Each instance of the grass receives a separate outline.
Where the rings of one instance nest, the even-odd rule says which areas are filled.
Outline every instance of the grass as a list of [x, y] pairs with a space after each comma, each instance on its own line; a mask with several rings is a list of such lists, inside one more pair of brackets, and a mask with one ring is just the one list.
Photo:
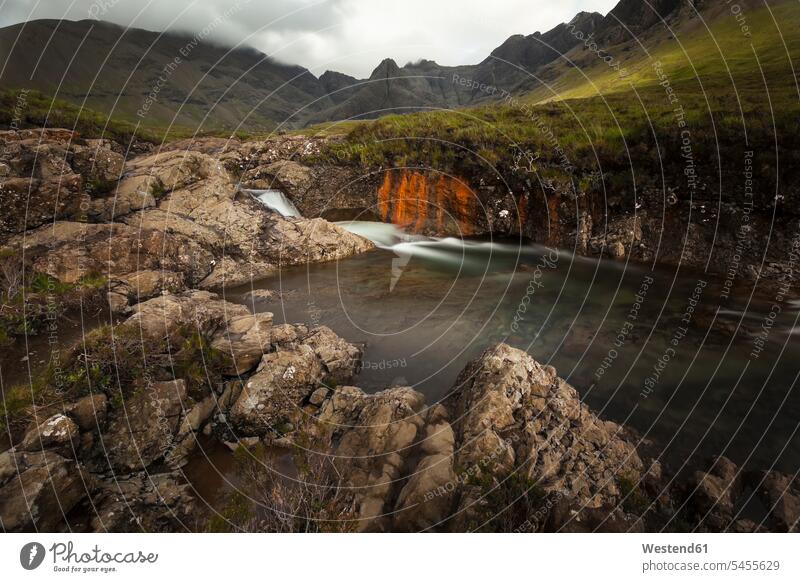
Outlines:
[[771, 2], [771, 7], [744, 11], [750, 37], [744, 36], [739, 23], [727, 12], [707, 26], [696, 19], [688, 29], [675, 31], [675, 39], [654, 46], [645, 39], [641, 45], [632, 41], [625, 52], [622, 47], [610, 51], [628, 73], [624, 78], [599, 59], [589, 59], [591, 64], [578, 70], [565, 67], [563, 62], [556, 69], [559, 75], [555, 85], [557, 94], [541, 89], [532, 92], [528, 99], [538, 102], [589, 97], [628, 91], [632, 88], [647, 87], [660, 82], [652, 64], [659, 61], [672, 83], [694, 82], [698, 79], [713, 86], [726, 82], [730, 86], [732, 81], [738, 91], [749, 92], [763, 90], [762, 69], [770, 85], [791, 82], [793, 63], [796, 71], [800, 51], [800, 10], [794, 1], [788, 0], [782, 3]]
[[[57, 128], [74, 129], [83, 138], [107, 138], [126, 146], [133, 140], [158, 144], [193, 137], [229, 137], [232, 132], [219, 130], [197, 132], [190, 128], [176, 125], [170, 127], [148, 124], [141, 125], [116, 117], [111, 117], [87, 108], [81, 108], [67, 101], [56, 99], [37, 91], [30, 90], [11, 89], [0, 91], [0, 129], [20, 129]], [[106, 183], [89, 184], [89, 191], [107, 192], [110, 185]], [[241, 139], [247, 139], [253, 137], [250, 133], [238, 131], [232, 134]]]
[[[527, 189], [526, 181], [541, 179], [564, 191], [573, 183], [580, 189], [588, 187], [597, 173], [602, 170], [604, 186], [612, 193], [631, 197], [636, 189], [662, 188], [661, 177], [684, 199], [732, 197], [741, 191], [742, 158], [746, 149], [756, 151], [759, 174], [758, 203], [762, 209], [771, 209], [777, 186], [790, 193], [799, 191], [800, 145], [800, 105], [792, 68], [769, 10], [748, 12], [757, 60], [733, 18], [722, 17], [714, 21], [712, 35], [697, 29], [683, 41], [683, 50], [673, 40], [650, 48], [651, 59], [639, 48], [630, 51], [623, 66], [632, 73], [624, 82], [602, 61], [588, 68], [591, 85], [572, 69], [558, 84], [560, 91], [556, 97], [536, 91], [500, 103], [466, 109], [387, 116], [372, 122], [349, 125], [344, 140], [329, 142], [320, 154], [306, 157], [309, 163], [350, 164], [364, 168], [418, 166], [457, 174], [467, 179], [478, 178], [505, 189]], [[800, 11], [794, 2], [771, 8], [791, 55], [800, 55]], [[686, 178], [687, 161], [682, 150], [684, 135], [690, 140], [692, 158], [699, 176], [698, 183], [712, 186], [692, 192]], [[533, 173], [520, 171], [521, 162], [532, 159]], [[800, 201], [787, 197], [784, 208], [797, 208]], [[775, 157], [776, 139], [780, 150], [780, 165]], [[674, 96], [671, 103], [665, 84]], [[659, 71], [652, 65], [660, 60]]]
[[139, 329], [105, 325], [96, 328], [84, 336], [83, 342], [64, 357], [56, 360], [57, 366], [51, 363], [29, 383], [9, 387], [4, 392], [4, 398], [0, 406], [0, 432], [9, 426], [18, 430], [31, 418], [34, 409], [46, 409], [57, 402], [73, 400], [85, 395], [102, 392], [108, 396], [112, 410], [120, 408], [125, 399], [130, 398], [146, 379], [155, 382], [180, 378], [186, 380], [188, 396], [196, 401], [207, 395], [210, 386], [222, 382], [222, 370], [229, 366], [229, 361], [223, 353], [211, 347], [209, 339], [191, 327], [181, 327], [170, 337], [141, 337]]

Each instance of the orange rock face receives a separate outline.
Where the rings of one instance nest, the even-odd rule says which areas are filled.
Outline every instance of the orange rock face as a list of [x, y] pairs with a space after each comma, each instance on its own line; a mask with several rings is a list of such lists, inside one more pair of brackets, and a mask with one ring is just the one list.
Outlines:
[[382, 184], [377, 191], [377, 201], [378, 211], [382, 219], [404, 227], [413, 232], [434, 231], [438, 233], [469, 235], [474, 231], [473, 223], [480, 208], [475, 194], [465, 182], [456, 178], [443, 175], [431, 180], [423, 173], [410, 170], [386, 171]]

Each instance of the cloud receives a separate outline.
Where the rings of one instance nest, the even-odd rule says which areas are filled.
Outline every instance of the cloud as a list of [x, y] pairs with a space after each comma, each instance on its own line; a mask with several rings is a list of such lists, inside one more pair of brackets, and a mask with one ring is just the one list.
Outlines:
[[94, 18], [133, 27], [159, 31], [168, 29], [196, 33], [216, 21], [211, 38], [218, 42], [232, 45], [248, 44], [284, 62], [305, 66], [317, 75], [329, 69], [365, 78], [384, 57], [391, 57], [400, 64], [425, 58], [447, 65], [472, 64], [480, 61], [512, 34], [547, 30], [583, 10], [607, 13], [618, 0], [502, 0], [494, 2], [483, 0], [290, 0], [151, 0], [146, 3], [123, 0], [5, 0], [0, 9], [0, 27], [40, 18], [80, 20]]

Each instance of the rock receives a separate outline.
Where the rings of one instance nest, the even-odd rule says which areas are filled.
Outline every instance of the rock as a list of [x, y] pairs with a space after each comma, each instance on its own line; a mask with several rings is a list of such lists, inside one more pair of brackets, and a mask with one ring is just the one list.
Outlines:
[[177, 475], [168, 473], [150, 474], [143, 474], [110, 480], [102, 482], [96, 493], [92, 496], [92, 511], [91, 530], [95, 532], [161, 532], [192, 531], [195, 526], [196, 501], [190, 486], [184, 483]]
[[624, 258], [626, 253], [624, 244], [618, 241], [610, 244], [608, 250], [609, 255], [613, 258], [619, 259]]
[[189, 410], [186, 414], [178, 432], [178, 436], [183, 436], [189, 433], [198, 431], [204, 422], [211, 416], [217, 405], [217, 400], [212, 396], [208, 396]]
[[130, 294], [140, 300], [159, 295], [165, 292], [170, 293], [179, 291], [185, 288], [185, 279], [183, 273], [171, 271], [161, 270], [144, 269], [135, 272], [119, 276], [119, 279], [124, 282], [128, 289]]
[[358, 529], [362, 531], [388, 528], [387, 520], [381, 518], [390, 507], [393, 484], [401, 477], [405, 468], [405, 457], [409, 452], [423, 423], [420, 413], [424, 406], [424, 396], [408, 387], [393, 388], [371, 395], [366, 395], [358, 389], [344, 387], [337, 388], [332, 397], [326, 401], [316, 421], [319, 430], [330, 438], [340, 434], [335, 463], [340, 473], [345, 475], [347, 486], [353, 488], [353, 503], [359, 520]]
[[[543, 367], [522, 351], [500, 344], [486, 350], [483, 355], [470, 363], [460, 375], [448, 400], [448, 408], [453, 419], [456, 439], [454, 466], [475, 477], [487, 475], [494, 481], [512, 472], [519, 473], [546, 493], [560, 492], [582, 508], [613, 507], [622, 499], [616, 481], [623, 478], [638, 483], [643, 471], [643, 464], [634, 447], [621, 437], [621, 429], [613, 423], [603, 422], [582, 405], [576, 391], [557, 376], [553, 367]], [[461, 495], [459, 521], [463, 525], [477, 507], [475, 503], [484, 493], [480, 487], [467, 484], [460, 487]]]
[[0, 524], [5, 532], [34, 530], [53, 533], [64, 520], [66, 514], [80, 502], [93, 487], [93, 479], [75, 463], [51, 451], [25, 453], [27, 452], [9, 453], [16, 468], [14, 472], [19, 478], [10, 478], [0, 489]]
[[63, 414], [56, 414], [28, 431], [19, 446], [19, 450], [32, 452], [49, 449], [55, 449], [66, 457], [74, 457], [74, 449], [78, 442], [79, 436], [78, 426], [68, 417]]
[[107, 398], [105, 394], [101, 393], [86, 396], [67, 406], [65, 410], [69, 416], [71, 416], [81, 431], [93, 431], [103, 427], [105, 422], [107, 409]]
[[156, 202], [152, 193], [161, 187], [157, 178], [148, 175], [124, 178], [119, 182], [112, 196], [108, 198], [102, 198], [93, 200], [88, 211], [89, 216], [95, 221], [104, 222], [109, 222], [118, 217], [124, 216], [134, 211], [154, 207]]
[[309, 398], [309, 402], [314, 405], [318, 406], [322, 404], [329, 393], [329, 389], [325, 387], [320, 387], [312, 393]]
[[262, 359], [257, 371], [246, 383], [239, 397], [231, 408], [230, 417], [231, 421], [243, 436], [282, 435], [288, 422], [295, 424], [302, 417], [301, 404], [317, 386], [323, 375], [323, 366], [309, 345], [300, 345], [295, 348], [288, 349], [265, 355]]
[[232, 363], [227, 372], [232, 375], [241, 375], [253, 369], [265, 353], [271, 352], [271, 332], [273, 317], [272, 313], [265, 312], [231, 317], [224, 328], [216, 333], [211, 343], [212, 346], [230, 357]]
[[262, 169], [265, 174], [272, 177], [277, 183], [268, 187], [275, 188], [279, 188], [288, 193], [290, 198], [301, 197], [308, 189], [311, 185], [313, 177], [310, 168], [291, 160], [281, 160], [268, 165]]
[[307, 336], [301, 342], [311, 347], [322, 362], [326, 373], [324, 379], [326, 383], [343, 384], [348, 383], [357, 372], [360, 367], [362, 353], [360, 349], [339, 337], [329, 328], [324, 325], [311, 330]]
[[261, 441], [260, 437], [255, 436], [253, 437], [243, 437], [239, 439], [235, 442], [229, 441], [225, 441], [224, 443], [227, 448], [233, 452], [237, 452], [241, 446], [247, 449], [252, 448], [258, 445]]
[[125, 402], [123, 407], [116, 411], [116, 417], [112, 419], [103, 437], [108, 462], [115, 468], [127, 472], [146, 469], [155, 461], [166, 456], [176, 444], [176, 435], [182, 412], [186, 407], [186, 384], [182, 379], [168, 382], [156, 382], [138, 389]]
[[738, 467], [725, 457], [718, 457], [713, 462], [708, 472], [697, 471], [694, 476], [692, 498], [698, 517], [716, 529], [723, 529], [729, 524], [734, 513], [736, 499], [741, 491], [741, 482]]
[[293, 344], [297, 342], [308, 333], [308, 329], [302, 325], [280, 324], [272, 327], [271, 334], [271, 340], [273, 344], [277, 346]]
[[109, 309], [113, 314], [126, 313], [129, 309], [129, 299], [127, 295], [119, 292], [109, 291], [106, 295]]
[[154, 337], [172, 336], [180, 327], [187, 326], [201, 333], [217, 332], [220, 327], [225, 328], [226, 322], [239, 317], [252, 317], [244, 306], [233, 304], [220, 299], [216, 294], [205, 291], [191, 291], [178, 295], [166, 295], [140, 303], [133, 308], [133, 315], [123, 322], [123, 326], [139, 329], [145, 334]]
[[400, 531], [422, 531], [440, 526], [451, 513], [455, 490], [458, 483], [453, 466], [453, 459], [455, 439], [451, 425], [446, 420], [446, 413], [441, 405], [437, 405], [429, 412], [425, 432], [418, 447], [423, 455], [411, 473], [411, 477], [400, 492], [396, 505], [395, 528]]
[[774, 471], [770, 471], [759, 474], [757, 479], [751, 479], [758, 487], [758, 491], [762, 496], [771, 516], [775, 520], [780, 531], [795, 532], [800, 531], [800, 483], [797, 478]]
[[[209, 275], [213, 267], [214, 255], [198, 241], [184, 235], [150, 229], [143, 230], [122, 223], [106, 224], [88, 224], [76, 222], [57, 222], [45, 227], [26, 232], [24, 236], [13, 237], [7, 242], [11, 248], [24, 248], [35, 271], [48, 274], [62, 282], [73, 283], [85, 276], [97, 273], [102, 273], [112, 279], [124, 279], [140, 271], [161, 271], [171, 273], [181, 273], [181, 284], [194, 285]], [[50, 251], [57, 247], [57, 254]]]
[[243, 296], [243, 300], [248, 304], [251, 304], [261, 302], [270, 302], [280, 298], [280, 292], [267, 289], [255, 289], [255, 290], [248, 292]]
[[13, 451], [6, 451], [0, 454], [0, 485], [2, 485], [9, 479], [16, 474], [17, 470], [15, 463], [15, 459]]

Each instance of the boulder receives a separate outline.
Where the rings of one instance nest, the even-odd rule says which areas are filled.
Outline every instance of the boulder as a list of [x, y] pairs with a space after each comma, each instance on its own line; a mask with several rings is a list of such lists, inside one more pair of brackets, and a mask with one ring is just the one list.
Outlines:
[[183, 412], [187, 407], [186, 383], [182, 380], [165, 382], [157, 382], [138, 388], [116, 413], [102, 437], [107, 460], [112, 467], [127, 472], [147, 469], [154, 461], [164, 458], [177, 443], [176, 435]]
[[401, 531], [419, 531], [432, 529], [440, 526], [451, 513], [456, 486], [458, 482], [453, 466], [455, 438], [445, 410], [441, 405], [437, 405], [427, 414], [425, 431], [418, 445], [420, 459], [400, 493], [397, 499], [394, 518], [395, 529]]
[[245, 384], [243, 390], [230, 410], [230, 419], [241, 435], [247, 436], [260, 435], [279, 436], [286, 432], [289, 425], [296, 426], [303, 416], [302, 405], [308, 397], [318, 386], [324, 372], [322, 364], [309, 345], [299, 345], [293, 348], [283, 349], [263, 356], [257, 371]]
[[0, 527], [5, 531], [27, 531], [33, 529], [46, 532], [53, 532], [64, 521], [65, 517], [93, 488], [93, 479], [73, 461], [65, 458], [51, 451], [7, 453], [7, 461], [13, 463], [15, 469], [12, 477], [6, 479], [5, 483], [0, 483]]
[[[461, 373], [447, 402], [456, 435], [455, 466], [478, 480], [483, 476], [498, 484], [498, 478], [516, 474], [539, 487], [543, 493], [558, 492], [578, 506], [588, 508], [614, 507], [622, 501], [618, 481], [624, 480], [639, 484], [643, 471], [643, 464], [634, 446], [623, 438], [621, 428], [612, 422], [602, 421], [582, 404], [576, 391], [556, 375], [555, 368], [541, 365], [523, 351], [501, 344], [487, 350]], [[485, 491], [479, 486], [465, 483], [461, 488], [459, 520], [462, 528], [471, 517]]]
[[359, 348], [349, 343], [337, 335], [329, 328], [325, 326], [313, 328], [301, 342], [311, 347], [322, 362], [325, 370], [325, 375], [323, 379], [326, 383], [343, 384], [350, 382], [360, 368], [362, 352]]
[[231, 365], [226, 372], [231, 375], [239, 375], [247, 373], [257, 365], [264, 354], [271, 351], [271, 332], [273, 317], [272, 313], [265, 312], [253, 314], [241, 315], [232, 317], [227, 321], [227, 325], [216, 333], [210, 345], [230, 357]]
[[776, 522], [779, 531], [794, 532], [800, 531], [800, 481], [795, 477], [774, 471], [768, 471], [758, 475], [756, 479], [752, 479], [755, 483], [771, 516]]
[[32, 452], [41, 450], [54, 449], [64, 456], [69, 457], [74, 457], [74, 449], [78, 442], [79, 436], [79, 428], [75, 422], [63, 414], [55, 414], [40, 424], [31, 428], [25, 435], [19, 446], [19, 450]]
[[340, 474], [344, 475], [348, 487], [352, 488], [353, 506], [359, 522], [357, 526], [360, 531], [389, 529], [391, 520], [386, 514], [392, 509], [392, 494], [406, 469], [406, 458], [410, 453], [423, 423], [422, 412], [424, 405], [424, 396], [408, 387], [396, 387], [368, 396], [356, 388], [344, 387], [337, 389], [332, 397], [326, 401], [315, 422], [320, 433], [339, 441], [334, 462]]
[[733, 516], [736, 501], [741, 491], [741, 480], [738, 467], [725, 457], [718, 457], [712, 461], [710, 468], [707, 472], [698, 471], [694, 474], [692, 497], [697, 514], [701, 521], [705, 521], [715, 529], [723, 529], [729, 524]]

